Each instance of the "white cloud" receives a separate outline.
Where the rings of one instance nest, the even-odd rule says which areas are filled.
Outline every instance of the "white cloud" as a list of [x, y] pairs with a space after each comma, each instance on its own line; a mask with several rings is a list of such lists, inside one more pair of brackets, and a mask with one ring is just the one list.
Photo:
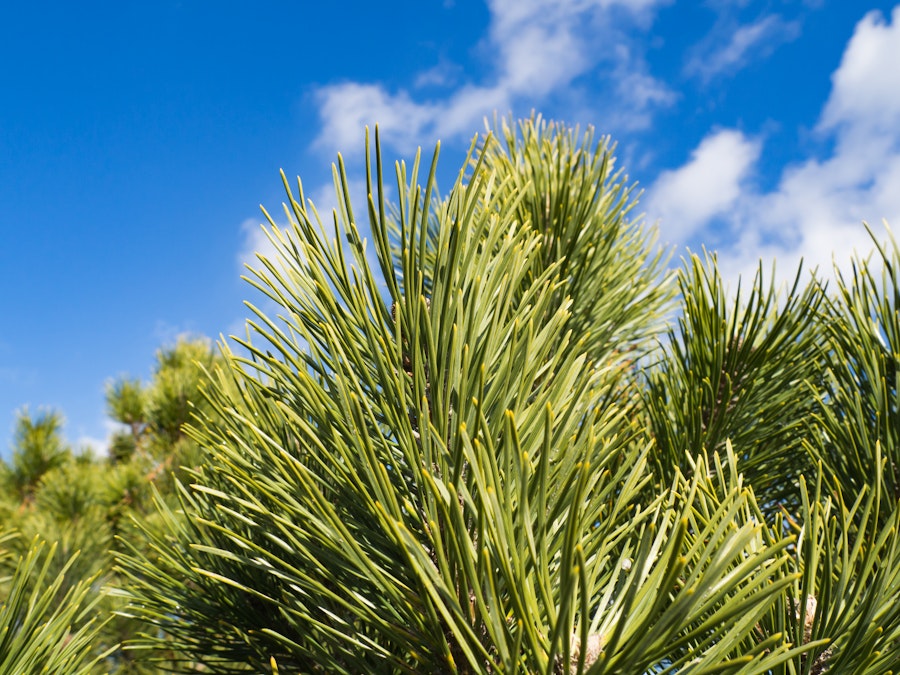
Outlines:
[[433, 67], [421, 72], [416, 76], [414, 84], [415, 88], [434, 87], [450, 87], [458, 80], [462, 73], [461, 67], [449, 61], [442, 59], [438, 64]]
[[833, 89], [822, 115], [819, 128], [825, 131], [837, 131], [845, 143], [872, 141], [874, 136], [891, 138], [895, 147], [900, 133], [900, 32], [900, 5], [893, 9], [892, 24], [886, 23], [883, 15], [878, 11], [870, 12], [857, 25], [854, 34], [845, 51], [839, 68], [832, 76]]
[[406, 91], [392, 95], [379, 85], [349, 82], [321, 88], [315, 96], [323, 126], [316, 144], [331, 151], [362, 146], [363, 130], [368, 125], [374, 132], [374, 125], [378, 124], [383, 141], [405, 149], [428, 127], [432, 127], [440, 112], [433, 105], [414, 102]]
[[636, 56], [633, 49], [624, 43], [616, 46], [615, 51], [616, 66], [611, 75], [615, 83], [616, 105], [604, 111], [608, 123], [612, 122], [615, 127], [625, 130], [638, 130], [649, 127], [653, 111], [673, 105], [677, 98], [677, 94], [661, 81], [648, 74], [646, 64], [640, 56]]
[[[782, 276], [792, 276], [802, 256], [806, 268], [818, 267], [823, 276], [831, 276], [832, 261], [845, 268], [853, 251], [866, 255], [873, 247], [862, 221], [868, 222], [878, 235], [883, 220], [900, 225], [900, 71], [887, 65], [900, 63], [900, 6], [888, 24], [878, 12], [867, 14], [859, 23], [832, 78], [833, 88], [824, 106], [816, 132], [826, 141], [831, 141], [834, 149], [824, 158], [810, 158], [785, 168], [775, 189], [760, 194], [740, 178], [752, 169], [757, 156], [735, 151], [745, 146], [740, 137], [722, 137], [723, 131], [707, 137], [684, 167], [662, 174], [650, 191], [650, 202], [663, 218], [662, 232], [678, 234], [682, 241], [709, 223], [711, 217], [720, 213], [734, 236], [734, 243], [718, 253], [723, 274], [734, 280], [738, 274], [752, 274], [761, 258], [768, 262], [777, 257]], [[718, 181], [720, 199], [703, 199], [710, 181]]]
[[87, 435], [80, 435], [73, 445], [74, 450], [79, 453], [90, 450], [95, 457], [104, 457], [108, 455], [110, 441], [113, 434], [127, 429], [127, 427], [108, 418], [103, 418], [101, 425], [106, 435], [103, 437], [94, 437]]
[[173, 323], [165, 319], [157, 319], [153, 328], [152, 334], [156, 343], [164, 346], [173, 345], [181, 338], [186, 337], [203, 337], [203, 335], [192, 321], [188, 320], [182, 323]]
[[75, 453], [82, 454], [89, 451], [95, 457], [105, 457], [108, 453], [109, 442], [107, 438], [99, 438], [87, 436], [80, 436], [74, 444]]
[[714, 30], [697, 48], [685, 67], [686, 74], [708, 81], [721, 74], [739, 70], [752, 60], [765, 58], [781, 45], [797, 38], [800, 33], [800, 23], [796, 21], [786, 21], [780, 15], [770, 14], [752, 23], [735, 27], [727, 27], [727, 23], [719, 22]]
[[261, 255], [273, 261], [278, 256], [275, 248], [265, 231], [271, 227], [262, 215], [258, 218], [247, 218], [240, 225], [240, 230], [243, 241], [237, 257], [237, 262], [242, 274], [246, 273], [245, 265], [256, 267], [260, 264], [257, 256]]
[[736, 204], [749, 172], [759, 156], [760, 146], [758, 142], [746, 138], [741, 132], [734, 130], [721, 130], [708, 135], [693, 152], [689, 161], [678, 169], [663, 172], [654, 184], [647, 201], [647, 213], [653, 219], [659, 219], [663, 237], [674, 242], [685, 242], [709, 223], [715, 217], [726, 214]]
[[[385, 141], [406, 153], [421, 142], [470, 135], [480, 128], [482, 119], [495, 113], [506, 114], [517, 102], [535, 108], [551, 94], [571, 87], [575, 80], [601, 63], [610, 68], [614, 88], [634, 94], [618, 103], [629, 110], [638, 120], [648, 109], [672, 103], [673, 93], [647, 73], [644, 61], [626, 48], [630, 38], [616, 25], [649, 26], [655, 8], [671, 0], [492, 0], [488, 3], [491, 16], [486, 53], [493, 55], [495, 61], [485, 64], [490, 74], [483, 82], [470, 82], [448, 92], [444, 97], [420, 102], [408, 90], [389, 91], [380, 84], [348, 82], [321, 87], [315, 95], [323, 125], [316, 144], [329, 151], [360, 145], [364, 126], [377, 123]], [[422, 74], [428, 82], [430, 70]]]

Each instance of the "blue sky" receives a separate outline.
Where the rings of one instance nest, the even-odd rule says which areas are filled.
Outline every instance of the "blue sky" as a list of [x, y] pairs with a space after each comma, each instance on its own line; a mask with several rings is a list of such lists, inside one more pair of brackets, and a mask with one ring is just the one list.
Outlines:
[[484, 116], [541, 112], [544, 116], [594, 128], [617, 141], [620, 165], [644, 188], [643, 209], [678, 255], [703, 243], [718, 250], [723, 271], [730, 280], [753, 269], [760, 257], [790, 271], [800, 258], [830, 268], [833, 251], [841, 265], [852, 249], [870, 248], [861, 221], [900, 223], [900, 5], [866, 0], [512, 0], [424, 2], [159, 2], [5, 3], [0, 24], [0, 452], [7, 455], [16, 409], [56, 408], [65, 415], [68, 440], [101, 448], [110, 429], [104, 410], [104, 383], [122, 373], [149, 379], [155, 350], [186, 332], [215, 337], [240, 331], [248, 289], [238, 277], [260, 242], [258, 204], [278, 213], [282, 199], [278, 169], [300, 177], [317, 203], [328, 205], [332, 160], [339, 149], [358, 180], [364, 125], [379, 122], [392, 157], [410, 158], [416, 147], [442, 142], [442, 175], [448, 185], [472, 136], [483, 129]]

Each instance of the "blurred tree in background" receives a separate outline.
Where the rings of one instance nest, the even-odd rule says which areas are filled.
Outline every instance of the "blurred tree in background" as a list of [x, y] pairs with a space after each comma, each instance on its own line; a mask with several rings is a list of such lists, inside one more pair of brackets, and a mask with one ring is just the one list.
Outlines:
[[62, 438], [61, 431], [63, 420], [59, 413], [52, 411], [44, 411], [34, 417], [25, 409], [19, 412], [15, 425], [11, 465], [2, 464], [2, 472], [0, 480], [22, 500], [30, 499], [41, 478], [49, 471], [62, 465], [71, 457], [71, 451]]
[[[81, 616], [87, 648], [80, 648], [90, 672], [143, 673], [168, 672], [152, 664], [140, 664], [120, 645], [138, 629], [135, 621], [115, 613], [123, 604], [116, 594], [122, 580], [113, 567], [113, 554], [126, 543], [141, 548], [144, 528], [153, 528], [158, 520], [153, 498], [170, 499], [174, 476], [197, 461], [198, 447], [181, 432], [195, 409], [206, 409], [199, 390], [205, 368], [211, 368], [219, 359], [207, 338], [184, 338], [158, 352], [150, 382], [145, 385], [135, 378], [121, 377], [107, 387], [107, 404], [110, 417], [125, 427], [110, 437], [108, 456], [99, 458], [89, 450], [74, 454], [62, 437], [62, 417], [56, 412], [43, 412], [34, 418], [25, 410], [18, 417], [10, 465], [0, 463], [0, 475], [4, 488], [0, 511], [0, 533], [19, 533], [0, 542], [7, 561], [0, 564], [12, 577], [6, 581], [14, 594], [17, 580], [27, 580], [33, 575], [15, 571], [14, 560], [24, 560], [33, 568], [40, 566], [46, 579], [55, 578], [51, 600], [72, 605], [67, 621]], [[17, 668], [8, 669], [0, 656], [0, 673], [38, 672], [15, 662]], [[64, 669], [51, 672], [75, 672], [71, 656]], [[92, 608], [89, 613], [74, 612], [79, 603]], [[44, 592], [38, 583], [28, 587], [33, 594]], [[69, 633], [61, 632], [54, 639], [65, 642]], [[49, 548], [37, 542], [41, 540], [54, 543]]]

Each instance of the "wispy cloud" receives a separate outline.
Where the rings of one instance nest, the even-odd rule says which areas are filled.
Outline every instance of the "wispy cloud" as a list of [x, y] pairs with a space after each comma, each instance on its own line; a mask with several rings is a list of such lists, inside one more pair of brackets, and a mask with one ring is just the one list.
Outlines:
[[196, 338], [206, 338], [191, 319], [182, 323], [173, 323], [164, 319], [159, 319], [155, 322], [152, 333], [155, 342], [163, 347], [173, 346], [179, 339], [187, 337]]
[[91, 451], [95, 457], [102, 457], [107, 455], [109, 451], [109, 445], [112, 435], [117, 432], [125, 431], [128, 427], [107, 418], [103, 418], [101, 425], [106, 435], [103, 437], [93, 437], [85, 434], [79, 435], [73, 444], [73, 448], [77, 452]]
[[26, 370], [16, 367], [0, 366], [0, 384], [18, 387], [33, 386], [37, 381], [37, 376], [35, 372], [30, 370]]
[[734, 73], [753, 61], [766, 58], [780, 46], [799, 37], [801, 30], [800, 21], [788, 21], [776, 14], [769, 14], [749, 24], [737, 25], [729, 20], [720, 20], [706, 38], [693, 51], [685, 67], [685, 74], [707, 82], [720, 75]]
[[242, 244], [237, 256], [237, 262], [241, 274], [246, 273], [246, 266], [256, 267], [260, 264], [257, 256], [261, 255], [269, 259], [275, 259], [277, 251], [265, 231], [269, 226], [262, 213], [258, 218], [247, 218], [239, 226], [242, 239]]
[[606, 104], [604, 112], [606, 123], [622, 131], [633, 131], [645, 129], [651, 125], [653, 113], [673, 105], [679, 95], [667, 85], [650, 74], [646, 62], [633, 46], [623, 43], [618, 45], [615, 50], [615, 67], [612, 72], [615, 96], [609, 99], [615, 103]]
[[[602, 64], [611, 75], [613, 89], [629, 96], [616, 98], [618, 107], [629, 110], [630, 119], [641, 120], [651, 108], [672, 104], [675, 95], [661, 82], [653, 79], [625, 29], [649, 28], [656, 8], [670, 0], [491, 0], [486, 53], [493, 56], [482, 81], [468, 81], [446, 91], [445, 95], [422, 100], [406, 88], [392, 91], [377, 83], [347, 82], [323, 86], [315, 94], [323, 126], [316, 145], [329, 151], [358, 144], [363, 126], [378, 123], [384, 140], [405, 153], [424, 141], [468, 136], [481, 126], [481, 120], [495, 111], [504, 114], [518, 105], [537, 108], [553, 94], [572, 88], [578, 79]], [[431, 82], [430, 70], [424, 70], [421, 79]]]
[[[730, 277], [753, 272], [759, 260], [779, 259], [782, 270], [789, 273], [803, 256], [808, 268], [817, 266], [828, 275], [833, 261], [845, 266], [852, 251], [865, 253], [873, 247], [861, 221], [867, 221], [878, 231], [881, 219], [900, 224], [900, 71], [885, 66], [900, 62], [900, 6], [893, 11], [891, 23], [879, 12], [868, 13], [858, 24], [832, 79], [833, 87], [821, 113], [816, 133], [833, 147], [825, 157], [812, 157], [784, 168], [777, 186], [770, 192], [755, 191], [752, 185], [733, 178], [753, 169], [753, 154], [733, 164], [743, 170], [731, 172], [731, 181], [723, 178], [724, 188], [713, 183], [704, 158], [727, 155], [710, 149], [726, 144], [721, 132], [713, 132], [702, 142], [685, 166], [662, 175], [649, 191], [650, 217], [663, 216], [663, 231], [684, 234], [698, 232], [711, 226], [713, 215], [718, 214], [730, 230], [733, 243], [720, 251], [720, 263]], [[735, 130], [726, 138], [734, 148], [751, 148], [753, 142]], [[704, 206], [704, 199], [696, 197], [710, 191], [724, 196], [707, 198], [715, 205], [731, 204], [727, 211]], [[664, 222], [681, 215], [683, 222]], [[740, 194], [733, 193], [735, 184], [740, 186]]]

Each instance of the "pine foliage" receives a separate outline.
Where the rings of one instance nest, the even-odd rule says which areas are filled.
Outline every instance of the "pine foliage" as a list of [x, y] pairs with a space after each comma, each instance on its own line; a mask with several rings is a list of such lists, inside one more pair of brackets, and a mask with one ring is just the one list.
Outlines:
[[[90, 465], [70, 458], [22, 480], [9, 468], [4, 474], [35, 519], [52, 513], [62, 543], [78, 531], [60, 522], [97, 523], [103, 544], [80, 575], [103, 574], [110, 591], [99, 600], [126, 645], [98, 661], [111, 629], [86, 652], [75, 638], [101, 627], [75, 621], [76, 633], [48, 633], [46, 645], [74, 645], [84, 672], [110, 672], [683, 674], [872, 675], [894, 672], [900, 660], [900, 493], [897, 368], [900, 357], [900, 250], [893, 241], [837, 279], [834, 291], [799, 268], [784, 287], [761, 266], [751, 282], [729, 293], [713, 255], [690, 255], [676, 273], [666, 272], [666, 256], [636, 212], [637, 191], [615, 164], [611, 142], [534, 117], [476, 139], [451, 191], [441, 196], [435, 186], [437, 157], [397, 163], [389, 181], [377, 137], [367, 147], [366, 204], [353, 204], [342, 160], [333, 168], [337, 208], [324, 215], [286, 177], [285, 227], [266, 214], [274, 256], [260, 258], [246, 279], [263, 297], [242, 339], [220, 345], [221, 358], [187, 344], [160, 355], [153, 384], [122, 378], [109, 385], [110, 413], [126, 426], [111, 449], [106, 490], [89, 481]], [[57, 611], [77, 614], [91, 598], [78, 583], [65, 592]], [[19, 576], [8, 587], [9, 598], [44, 597]], [[78, 564], [63, 556], [64, 575]]]
[[[0, 607], [0, 672], [4, 675], [20, 675], [24, 673], [46, 673], [50, 675], [88, 675], [105, 654], [95, 654], [95, 640], [106, 619], [93, 612], [100, 597], [91, 592], [92, 577], [70, 580], [72, 564], [77, 560], [74, 555], [56, 576], [51, 571], [55, 544], [48, 545], [35, 539], [27, 549], [27, 553], [15, 562], [11, 575], [0, 580], [4, 600]], [[0, 535], [0, 564], [8, 564], [10, 555], [8, 545], [15, 535], [8, 533]]]
[[[815, 278], [779, 292], [759, 271], [749, 293], [728, 298], [714, 258], [690, 257], [673, 286], [649, 232], [629, 217], [635, 202], [626, 178], [614, 171], [610, 145], [536, 119], [479, 141], [447, 197], [434, 195], [434, 164], [396, 165], [397, 204], [387, 205], [378, 139], [367, 165], [367, 242], [340, 161], [334, 175], [339, 204], [327, 226], [298, 185], [288, 192], [285, 229], [268, 220], [277, 259], [263, 258], [249, 281], [280, 309], [276, 317], [256, 309], [242, 357], [222, 345], [230, 365], [206, 392], [220, 419], [199, 420], [191, 434], [209, 455], [179, 488], [180, 509], [165, 511], [169, 527], [153, 540], [152, 554], [122, 557], [134, 596], [131, 610], [155, 627], [137, 646], [151, 651], [160, 641], [217, 672], [278, 672], [617, 673], [819, 673], [838, 664], [848, 672], [879, 673], [897, 656], [897, 622], [893, 608], [897, 508], [880, 482], [846, 506], [836, 473], [827, 493], [818, 467], [833, 439], [809, 422], [835, 403], [828, 367], [841, 319]], [[659, 334], [676, 289], [684, 301], [675, 328]]]

